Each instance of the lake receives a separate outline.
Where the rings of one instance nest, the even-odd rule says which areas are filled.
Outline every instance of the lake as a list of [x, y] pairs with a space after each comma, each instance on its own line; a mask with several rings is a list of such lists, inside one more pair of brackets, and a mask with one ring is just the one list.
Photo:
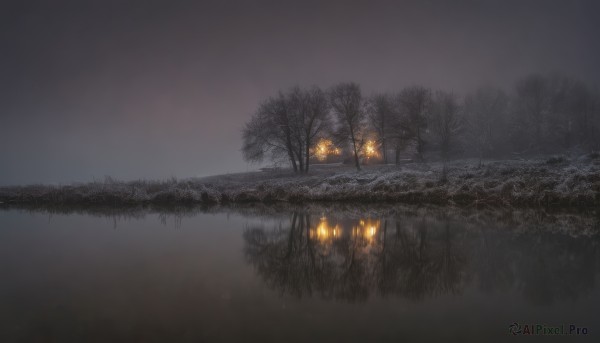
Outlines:
[[529, 333], [527, 341], [596, 341], [600, 327], [600, 222], [598, 214], [524, 210], [523, 211], [349, 205], [251, 206], [234, 208], [32, 209], [0, 209], [0, 342], [269, 342], [344, 341], [349, 342], [446, 340], [469, 341], [521, 341]]

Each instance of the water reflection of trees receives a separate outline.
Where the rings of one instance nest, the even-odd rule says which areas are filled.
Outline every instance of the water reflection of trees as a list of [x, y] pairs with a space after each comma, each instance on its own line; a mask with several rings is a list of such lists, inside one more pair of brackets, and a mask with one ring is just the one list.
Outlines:
[[323, 297], [361, 302], [373, 294], [380, 296], [395, 296], [416, 300], [420, 300], [443, 294], [459, 294], [468, 287], [475, 287], [485, 292], [515, 292], [526, 297], [531, 303], [542, 304], [568, 298], [575, 298], [592, 290], [599, 270], [598, 240], [594, 237], [574, 237], [558, 233], [510, 230], [497, 223], [466, 224], [446, 216], [393, 216], [380, 218], [340, 217], [330, 215], [326, 218], [302, 211], [293, 211], [288, 219], [275, 226], [254, 226], [244, 232], [245, 256], [268, 286], [284, 294], [290, 294], [298, 297], [316, 295]]
[[448, 221], [441, 228], [423, 220], [416, 223], [404, 223], [396, 219], [375, 220], [371, 219], [347, 220], [338, 220], [334, 223], [302, 213], [294, 212], [288, 226], [278, 226], [274, 228], [254, 227], [243, 233], [246, 243], [245, 254], [268, 285], [281, 292], [299, 296], [317, 293], [324, 297], [342, 299], [353, 301], [366, 299], [373, 290], [382, 295], [394, 294], [413, 299], [419, 299], [441, 293], [460, 292], [465, 278], [466, 257]]
[[451, 229], [450, 222], [446, 221], [440, 226], [421, 219], [411, 224], [395, 219], [394, 231], [388, 236], [386, 225], [384, 225], [384, 234], [374, 261], [376, 266], [374, 273], [378, 292], [383, 295], [395, 294], [414, 299], [418, 299], [442, 293], [457, 293], [461, 291], [465, 278], [465, 269], [467, 260], [463, 250], [455, 236], [455, 230]]
[[[280, 222], [277, 227], [257, 226], [244, 232], [246, 257], [271, 287], [285, 293], [300, 296], [316, 294], [329, 298], [360, 300], [374, 294], [382, 296], [393, 295], [414, 299], [422, 299], [440, 294], [457, 293], [474, 286], [485, 292], [517, 292], [535, 304], [546, 304], [557, 300], [577, 298], [594, 290], [600, 269], [600, 210], [593, 209], [577, 212], [555, 209], [517, 209], [422, 207], [395, 204], [325, 203], [300, 204], [272, 203], [205, 207], [199, 206], [137, 205], [133, 206], [47, 205], [22, 205], [0, 204], [0, 210], [17, 210], [54, 215], [84, 215], [110, 218], [116, 227], [119, 221], [136, 220], [158, 215], [158, 219], [168, 227], [179, 227], [183, 220], [207, 213], [221, 213], [241, 215], [246, 218], [266, 218]], [[376, 226], [372, 236], [370, 226]], [[322, 213], [328, 213], [324, 222]]]

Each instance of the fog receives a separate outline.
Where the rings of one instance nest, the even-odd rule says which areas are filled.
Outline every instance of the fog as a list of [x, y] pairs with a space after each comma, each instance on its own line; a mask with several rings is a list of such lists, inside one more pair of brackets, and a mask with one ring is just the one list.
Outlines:
[[600, 3], [589, 1], [509, 1], [299, 2], [259, 2], [231, 1], [194, 3], [181, 1], [127, 1], [53, 2], [7, 1], [0, 8], [0, 185], [31, 183], [63, 183], [101, 179], [106, 175], [121, 179], [184, 177], [245, 171], [258, 168], [243, 161], [241, 130], [262, 100], [280, 89], [295, 85], [328, 87], [340, 81], [360, 82], [365, 93], [396, 90], [415, 84], [464, 94], [486, 83], [510, 89], [518, 78], [533, 72], [560, 72], [598, 86], [600, 79], [600, 47], [598, 43]]

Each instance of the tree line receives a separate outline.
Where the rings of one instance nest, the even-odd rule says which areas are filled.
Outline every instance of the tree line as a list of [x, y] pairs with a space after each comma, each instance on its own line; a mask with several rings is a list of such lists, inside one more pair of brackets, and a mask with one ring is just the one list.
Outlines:
[[295, 87], [280, 91], [262, 102], [243, 130], [243, 156], [246, 161], [258, 162], [268, 159], [274, 161], [288, 161], [295, 172], [307, 172], [317, 143], [322, 139], [327, 139], [343, 149], [358, 171], [364, 162], [366, 142], [375, 142], [382, 163], [399, 162], [401, 152], [409, 148], [414, 152], [414, 158], [421, 161], [427, 158], [440, 158], [445, 161], [459, 157], [496, 158], [515, 154], [528, 155], [575, 151], [597, 151], [600, 147], [600, 93], [582, 81], [559, 74], [531, 74], [518, 80], [509, 92], [495, 86], [485, 86], [463, 96], [451, 92], [420, 86], [411, 86], [394, 93], [377, 93], [370, 96], [364, 96], [359, 84], [353, 82], [339, 83], [326, 91], [316, 86], [308, 88]]

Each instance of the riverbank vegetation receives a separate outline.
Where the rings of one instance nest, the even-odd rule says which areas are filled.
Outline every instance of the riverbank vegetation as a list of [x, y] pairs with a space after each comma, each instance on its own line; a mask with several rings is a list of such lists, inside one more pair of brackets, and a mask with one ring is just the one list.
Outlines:
[[224, 175], [198, 179], [122, 182], [108, 178], [103, 182], [66, 185], [37, 185], [6, 187], [0, 188], [0, 200], [4, 205], [19, 204], [87, 204], [91, 205], [182, 204], [272, 203], [341, 202], [398, 202], [414, 204], [438, 204], [442, 205], [524, 207], [543, 206], [591, 207], [600, 204], [600, 156], [594, 153], [577, 156], [556, 156], [525, 160], [485, 160], [481, 165], [477, 159], [466, 159], [447, 162], [412, 162], [399, 165], [367, 165], [358, 173], [350, 165], [317, 165], [308, 173], [299, 176], [288, 169], [275, 169], [266, 171]]

